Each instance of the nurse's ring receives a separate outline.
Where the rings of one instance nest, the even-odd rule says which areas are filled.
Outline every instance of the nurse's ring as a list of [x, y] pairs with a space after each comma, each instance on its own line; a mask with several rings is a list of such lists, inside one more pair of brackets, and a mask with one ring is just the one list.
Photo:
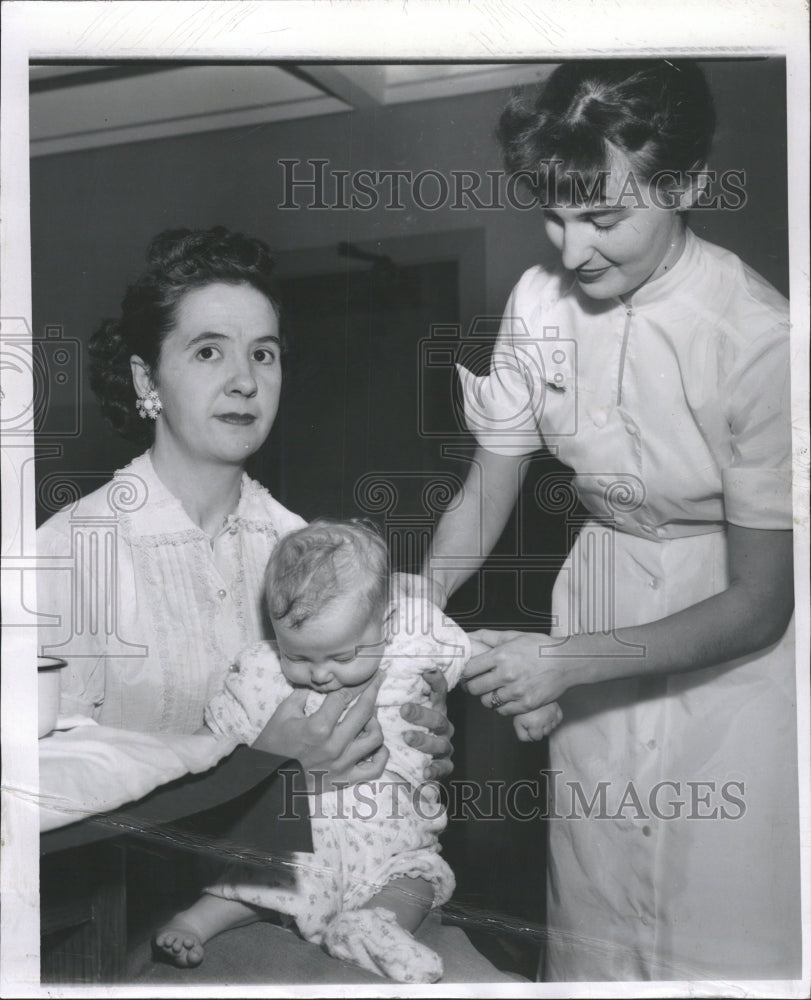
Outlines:
[[491, 693], [491, 708], [496, 709], [500, 708], [504, 703], [496, 690]]

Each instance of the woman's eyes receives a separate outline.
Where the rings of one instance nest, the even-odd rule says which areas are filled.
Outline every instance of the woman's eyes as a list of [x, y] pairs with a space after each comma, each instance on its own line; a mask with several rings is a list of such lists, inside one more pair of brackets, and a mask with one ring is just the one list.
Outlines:
[[276, 356], [274, 352], [268, 349], [262, 348], [253, 351], [253, 359], [261, 364], [272, 364], [276, 361]]
[[[252, 351], [251, 356], [253, 361], [262, 365], [271, 365], [276, 362], [277, 354], [273, 350], [266, 348], [259, 348]], [[212, 345], [206, 345], [199, 348], [195, 356], [198, 360], [208, 361], [223, 357], [222, 351], [216, 346]]]
[[[583, 219], [582, 221], [587, 221], [596, 229], [602, 231], [610, 230], [616, 227], [622, 219], [616, 217], [613, 221], [607, 222], [601, 222], [593, 218], [591, 219]], [[559, 227], [564, 225], [563, 221], [557, 216], [548, 212], [544, 212], [544, 220], [546, 224], [552, 224]]]

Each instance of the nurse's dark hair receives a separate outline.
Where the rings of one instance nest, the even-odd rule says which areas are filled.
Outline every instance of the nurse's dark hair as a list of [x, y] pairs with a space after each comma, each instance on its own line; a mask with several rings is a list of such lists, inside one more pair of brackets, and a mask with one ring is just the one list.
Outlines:
[[175, 325], [178, 305], [187, 292], [215, 283], [248, 284], [264, 295], [278, 314], [278, 306], [272, 278], [274, 263], [267, 245], [260, 240], [220, 227], [204, 230], [177, 229], [163, 231], [151, 241], [146, 254], [146, 268], [137, 280], [127, 288], [118, 318], [105, 320], [89, 340], [90, 384], [99, 401], [103, 414], [116, 431], [131, 440], [149, 444], [154, 434], [153, 420], [140, 418], [136, 408], [136, 395], [132, 381], [130, 357], [137, 354], [153, 374], [157, 373], [163, 340]]
[[693, 60], [577, 60], [561, 64], [531, 98], [516, 93], [503, 110], [496, 132], [510, 174], [522, 173], [522, 180], [537, 197], [549, 192], [550, 163], [557, 161], [555, 180], [576, 174], [589, 189], [602, 172], [609, 170], [611, 146], [628, 155], [638, 179], [649, 182], [662, 171], [683, 174], [706, 165], [715, 125], [713, 101], [703, 72]]

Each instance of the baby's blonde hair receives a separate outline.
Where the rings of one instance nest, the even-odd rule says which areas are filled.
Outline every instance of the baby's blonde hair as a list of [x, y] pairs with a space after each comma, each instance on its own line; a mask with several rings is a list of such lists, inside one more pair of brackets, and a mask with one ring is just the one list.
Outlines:
[[268, 610], [272, 621], [284, 621], [286, 626], [296, 628], [321, 612], [337, 597], [352, 594], [367, 604], [370, 614], [379, 609], [383, 614], [389, 594], [390, 569], [388, 551], [383, 539], [371, 523], [358, 520], [338, 521], [319, 519], [284, 536], [272, 552], [265, 573], [265, 592]]

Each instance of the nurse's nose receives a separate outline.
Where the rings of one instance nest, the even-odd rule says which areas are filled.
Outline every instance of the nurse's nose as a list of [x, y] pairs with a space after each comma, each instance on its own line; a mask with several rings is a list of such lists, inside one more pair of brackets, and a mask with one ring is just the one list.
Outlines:
[[562, 236], [561, 252], [563, 265], [569, 270], [573, 270], [582, 266], [590, 260], [594, 253], [592, 226], [587, 222], [575, 221], [564, 224]]
[[253, 369], [249, 360], [245, 358], [238, 358], [233, 360], [229, 376], [226, 391], [230, 394], [234, 393], [250, 397], [257, 393], [257, 382]]

